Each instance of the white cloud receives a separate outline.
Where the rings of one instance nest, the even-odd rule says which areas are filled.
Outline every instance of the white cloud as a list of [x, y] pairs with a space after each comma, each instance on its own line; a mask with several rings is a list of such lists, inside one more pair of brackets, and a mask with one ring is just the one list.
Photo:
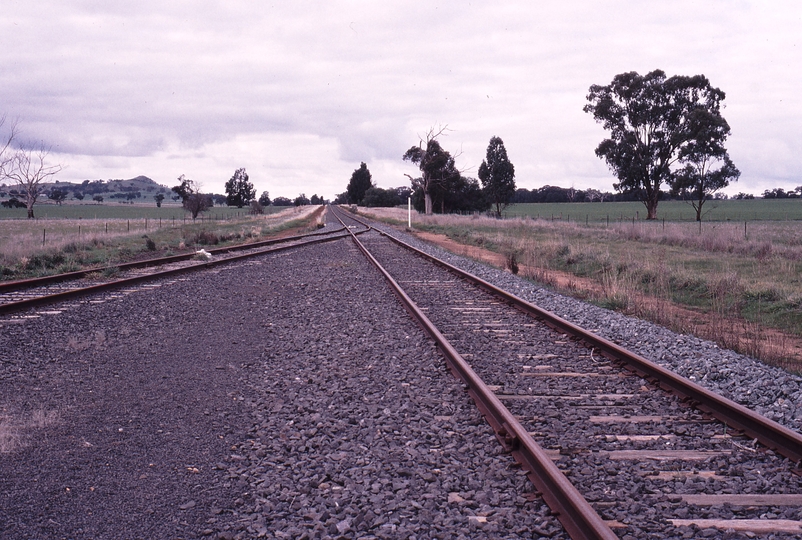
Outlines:
[[294, 2], [270, 6], [245, 2], [145, 2], [123, 5], [105, 2], [8, 3], [0, 17], [5, 46], [0, 52], [0, 106], [12, 117], [20, 116], [26, 136], [50, 144], [68, 168], [62, 175], [80, 179], [147, 175], [167, 184], [180, 173], [206, 177], [207, 188], [219, 192], [236, 167], [246, 166], [253, 179], [266, 178], [265, 189], [282, 196], [317, 193], [330, 197], [344, 190], [352, 171], [365, 160], [382, 187], [404, 184], [403, 172], [415, 172], [400, 156], [428, 128], [441, 122], [454, 130], [442, 142], [451, 152], [462, 152], [457, 164], [475, 171], [493, 134], [504, 138], [521, 187], [533, 188], [545, 184], [611, 189], [613, 178], [593, 152], [604, 133], [582, 109], [590, 84], [606, 84], [620, 71], [663, 69], [670, 75], [703, 73], [727, 93], [725, 115], [732, 127], [731, 156], [743, 173], [738, 191], [770, 182], [787, 187], [802, 184], [798, 129], [802, 112], [799, 33], [802, 7], [786, 2], [643, 2], [611, 0], [596, 2], [506, 2], [491, 4], [456, 1], [438, 3]]

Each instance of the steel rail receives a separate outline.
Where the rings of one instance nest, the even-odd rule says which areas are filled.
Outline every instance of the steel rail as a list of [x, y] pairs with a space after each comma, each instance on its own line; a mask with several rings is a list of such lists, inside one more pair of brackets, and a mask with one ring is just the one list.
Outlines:
[[[61, 301], [84, 295], [105, 291], [150, 280], [172, 276], [184, 273], [208, 268], [261, 255], [275, 253], [295, 248], [347, 238], [355, 233], [349, 230], [348, 232], [335, 236], [314, 239], [301, 243], [278, 246], [255, 252], [236, 255], [230, 257], [203, 262], [193, 265], [165, 270], [143, 275], [124, 278], [104, 283], [39, 297], [12, 302], [0, 305], [0, 315], [29, 308]], [[355, 234], [361, 234], [368, 231], [359, 231]]]
[[[118, 271], [157, 266], [188, 260], [196, 256], [195, 252], [191, 253], [150, 259], [139, 261], [89, 269], [53, 275], [14, 281], [0, 282], [0, 293], [2, 293], [54, 283], [84, 278], [91, 274], [112, 270]], [[231, 246], [211, 249], [206, 252], [215, 255], [255, 248], [298, 240], [310, 237], [336, 233], [342, 231], [343, 227], [330, 231], [319, 231], [302, 235], [298, 235]]]
[[383, 275], [408, 312], [434, 341], [445, 356], [451, 372], [467, 386], [469, 394], [494, 431], [497, 438], [502, 445], [522, 466], [540, 494], [573, 539], [600, 539], [613, 540], [618, 538], [603, 520], [564, 475], [540, 446], [536, 443], [517, 419], [501, 402], [451, 344], [352, 232], [352, 239], [363, 254]]
[[[584, 329], [554, 314], [501, 289], [478, 277], [424, 252], [383, 231], [373, 229], [398, 244], [451, 271], [491, 293], [553, 328], [581, 340], [590, 347], [598, 349], [608, 359], [622, 363], [625, 367], [721, 421], [728, 427], [741, 432], [795, 462], [802, 460], [802, 435], [746, 407], [720, 395], [610, 341]], [[356, 218], [352, 218], [366, 226], [367, 224]]]

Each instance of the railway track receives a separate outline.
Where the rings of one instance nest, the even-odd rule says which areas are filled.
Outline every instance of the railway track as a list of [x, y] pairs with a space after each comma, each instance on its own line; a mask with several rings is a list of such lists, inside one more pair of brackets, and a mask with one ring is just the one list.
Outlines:
[[[700, 535], [707, 537], [798, 537], [802, 532], [802, 482], [797, 464], [802, 456], [802, 436], [707, 390], [609, 342], [442, 263], [433, 264], [429, 257], [409, 252], [412, 248], [374, 229], [358, 240], [366, 255], [380, 265], [411, 314], [424, 326], [449, 360], [452, 371], [463, 380], [501, 442], [523, 466], [572, 538], [688, 538]], [[365, 223], [337, 210], [343, 223]]]
[[[17, 281], [0, 283], [0, 315], [71, 299], [86, 295], [128, 288], [127, 293], [135, 291], [137, 287], [148, 287], [147, 282], [160, 278], [176, 276], [185, 273], [240, 261], [253, 257], [315, 243], [330, 241], [345, 237], [349, 234], [344, 227], [338, 226], [334, 223], [327, 224], [324, 230], [306, 234], [273, 239], [173, 256], [156, 258], [141, 261]], [[366, 229], [361, 225], [356, 225], [360, 233]]]

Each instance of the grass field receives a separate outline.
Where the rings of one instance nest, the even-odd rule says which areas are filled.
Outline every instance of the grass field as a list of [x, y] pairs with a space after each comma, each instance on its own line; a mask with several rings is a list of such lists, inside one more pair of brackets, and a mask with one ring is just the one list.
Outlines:
[[[160, 209], [154, 204], [135, 204], [131, 205], [114, 203], [106, 204], [36, 204], [34, 210], [36, 219], [143, 219], [147, 218], [151, 220], [192, 220], [179, 204], [163, 204]], [[217, 206], [200, 215], [197, 219], [210, 220], [218, 220], [244, 216], [248, 214], [248, 208]], [[0, 220], [15, 219], [26, 219], [27, 213], [25, 208], [11, 209], [0, 207]], [[279, 212], [287, 207], [277, 207], [269, 206], [264, 209], [266, 214]]]
[[203, 220], [155, 218], [91, 218], [9, 219], [0, 222], [0, 279], [12, 280], [77, 270], [88, 267], [112, 266], [126, 261], [144, 257], [152, 257], [197, 249], [203, 246], [214, 246], [247, 242], [291, 228], [316, 228], [313, 215], [323, 209], [319, 206], [279, 207], [274, 213], [254, 216], [241, 212], [239, 218], [233, 211], [225, 218], [211, 219], [208, 213]]
[[[602, 203], [536, 203], [518, 204], [508, 207], [504, 213], [506, 217], [531, 217], [549, 220], [600, 224], [610, 222], [641, 220], [645, 217], [645, 206], [639, 202], [606, 202]], [[751, 221], [791, 221], [802, 220], [802, 199], [751, 199], [743, 200], [707, 201], [703, 207], [703, 221], [719, 222], [734, 221], [738, 222]], [[662, 201], [658, 207], [658, 221], [682, 221], [695, 222], [695, 212], [689, 203], [678, 201]]]
[[[413, 229], [443, 234], [465, 246], [485, 249], [515, 259], [520, 266], [522, 275], [610, 308], [644, 317], [682, 332], [697, 333], [732, 348], [799, 370], [802, 366], [802, 356], [782, 344], [782, 334], [772, 334], [772, 328], [802, 339], [802, 221], [769, 221], [749, 222], [745, 235], [743, 222], [705, 222], [700, 230], [696, 222], [658, 222], [630, 221], [589, 224], [547, 219], [513, 218], [500, 220], [484, 216], [424, 215], [414, 214]], [[400, 209], [359, 209], [364, 213], [406, 226], [406, 212]], [[554, 276], [571, 276], [560, 283]], [[705, 314], [705, 318], [696, 318], [695, 313]]]

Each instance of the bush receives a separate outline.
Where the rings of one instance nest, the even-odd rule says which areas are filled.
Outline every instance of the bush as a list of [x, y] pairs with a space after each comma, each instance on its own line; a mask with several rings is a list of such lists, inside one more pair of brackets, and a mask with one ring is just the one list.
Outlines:
[[206, 230], [202, 230], [197, 233], [194, 239], [194, 243], [200, 245], [217, 245], [220, 241], [220, 237], [214, 233], [210, 232]]

